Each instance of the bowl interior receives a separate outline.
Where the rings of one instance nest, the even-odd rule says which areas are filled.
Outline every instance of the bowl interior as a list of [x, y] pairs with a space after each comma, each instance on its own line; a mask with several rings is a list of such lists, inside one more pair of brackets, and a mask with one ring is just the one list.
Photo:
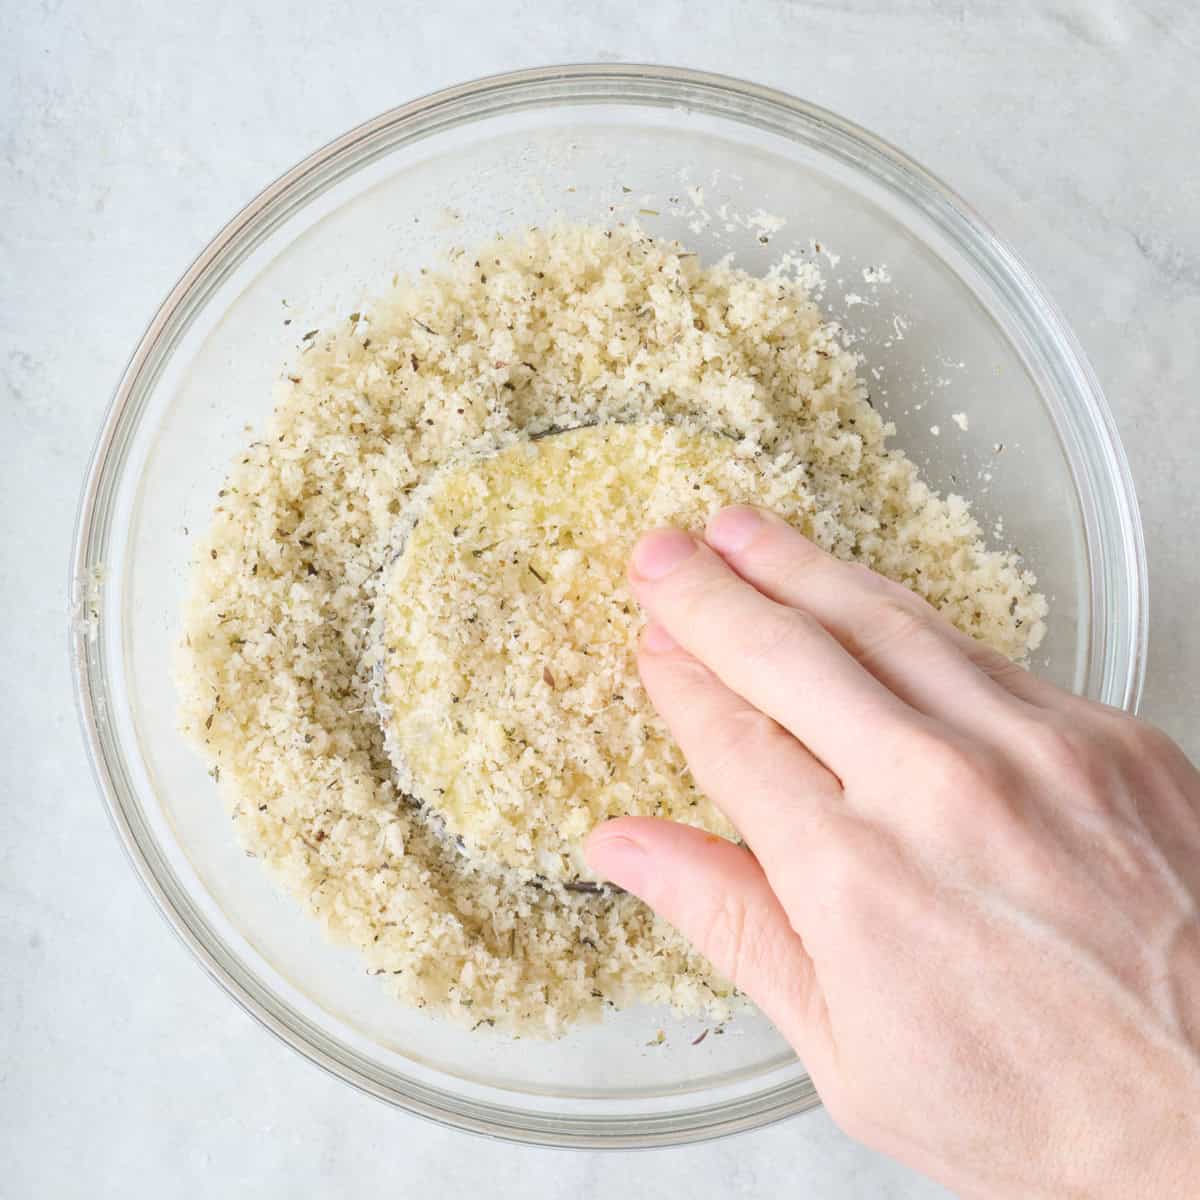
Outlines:
[[399, 1006], [366, 974], [356, 953], [325, 943], [316, 927], [239, 848], [210, 778], [176, 730], [175, 697], [168, 669], [186, 583], [192, 535], [206, 526], [227, 465], [266, 419], [274, 383], [306, 332], [365, 305], [397, 273], [415, 272], [455, 245], [469, 249], [493, 233], [558, 220], [636, 220], [653, 233], [679, 238], [709, 261], [728, 253], [749, 270], [764, 272], [786, 252], [821, 265], [825, 305], [855, 340], [874, 402], [897, 426], [895, 441], [921, 463], [931, 484], [969, 497], [992, 542], [1020, 548], [1052, 601], [1049, 631], [1035, 665], [1046, 677], [1077, 690], [1098, 691], [1090, 632], [1096, 611], [1077, 479], [1046, 390], [994, 285], [928, 213], [830, 146], [821, 131], [787, 130], [692, 106], [629, 99], [513, 108], [388, 138], [271, 210], [186, 300], [161, 354], [140, 383], [102, 470], [115, 481], [105, 512], [101, 625], [104, 735], [119, 752], [123, 808], [172, 905], [210, 953], [213, 965], [333, 1067], [395, 1100], [420, 1095], [437, 1112], [456, 1105], [492, 1129], [501, 1110], [516, 1128], [539, 1122], [666, 1118], [678, 1137], [712, 1119], [695, 1114], [781, 1096], [792, 1109], [814, 1101], [802, 1069], [764, 1018], [750, 1013], [696, 1043], [706, 1024], [651, 1010], [626, 1012], [549, 1044], [462, 1031]]

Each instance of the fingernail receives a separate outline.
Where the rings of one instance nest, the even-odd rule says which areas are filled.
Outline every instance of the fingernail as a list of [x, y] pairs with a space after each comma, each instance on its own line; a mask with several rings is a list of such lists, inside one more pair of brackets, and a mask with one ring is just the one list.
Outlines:
[[610, 836], [603, 836], [590, 840], [587, 849], [587, 858], [592, 869], [609, 881], [637, 895], [641, 895], [648, 868], [647, 855], [641, 844], [624, 835], [615, 834]]
[[651, 622], [646, 626], [641, 639], [641, 647], [644, 652], [651, 654], [659, 654], [666, 653], [676, 648], [677, 644], [665, 628], [655, 622]]
[[764, 524], [764, 515], [755, 508], [743, 504], [722, 509], [709, 521], [706, 531], [706, 541], [720, 553], [736, 553], [744, 549]]
[[663, 578], [693, 554], [698, 546], [695, 539], [683, 531], [672, 529], [653, 531], [642, 538], [635, 547], [631, 561], [631, 567], [636, 576], [649, 581], [655, 581]]

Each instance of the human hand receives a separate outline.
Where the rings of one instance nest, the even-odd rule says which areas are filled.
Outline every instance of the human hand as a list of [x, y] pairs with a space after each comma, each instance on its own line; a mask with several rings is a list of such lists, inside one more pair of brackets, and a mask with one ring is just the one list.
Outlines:
[[631, 559], [631, 585], [650, 618], [638, 660], [645, 687], [679, 743], [700, 786], [734, 821], [752, 852], [698, 830], [649, 818], [622, 818], [594, 829], [586, 847], [592, 869], [639, 896], [677, 927], [765, 1011], [800, 1054], [832, 1115], [849, 1133], [971, 1197], [1150, 1197], [1163, 1200], [1200, 1195], [1200, 776], [1167, 737], [1126, 715], [1066, 694], [962, 635], [906, 588], [831, 557], [775, 516], [735, 507], [715, 516], [703, 542], [675, 530], [643, 537]]

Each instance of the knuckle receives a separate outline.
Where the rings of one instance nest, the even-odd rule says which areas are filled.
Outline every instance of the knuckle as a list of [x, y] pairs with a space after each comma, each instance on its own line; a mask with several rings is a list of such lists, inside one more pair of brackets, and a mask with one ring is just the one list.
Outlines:
[[988, 751], [980, 745], [970, 745], [961, 740], [932, 732], [927, 735], [917, 735], [915, 748], [910, 750], [914, 757], [914, 778], [924, 779], [930, 792], [956, 801], [963, 796], [982, 797], [999, 790], [996, 768]]
[[928, 626], [928, 616], [910, 601], [907, 595], [903, 597], [890, 593], [877, 606], [873, 615], [874, 621], [882, 636], [889, 636], [896, 639], [901, 639], [923, 632]]
[[773, 719], [758, 709], [748, 707], [735, 710], [728, 720], [727, 738], [750, 757], [757, 757], [763, 753], [767, 753], [792, 740], [790, 735]]
[[930, 733], [918, 734], [914, 745], [911, 741], [897, 775], [916, 782], [911, 804], [898, 818], [908, 827], [918, 828], [929, 846], [951, 854], [957, 859], [985, 856], [992, 837], [1003, 837], [1003, 829], [1025, 819], [1026, 789], [1014, 785], [1013, 770], [1001, 754], [981, 745]]
[[725, 570], [715, 572], [705, 569], [696, 569], [688, 575], [685, 568], [681, 570], [680, 577], [672, 590], [673, 594], [672, 606], [677, 611], [673, 623], [699, 631], [712, 628], [716, 624], [724, 625], [741, 607], [742, 594], [748, 585]]
[[918, 596], [903, 585], [883, 575], [861, 562], [849, 562], [843, 563], [839, 560], [834, 560], [845, 573], [846, 582], [857, 590], [868, 594], [875, 598], [876, 603], [887, 603], [914, 608], [919, 611], [925, 602]]
[[1055, 787], [1069, 792], [1089, 790], [1095, 775], [1096, 750], [1089, 735], [1078, 728], [1061, 723], [1051, 721], [1037, 724], [1027, 730], [1023, 738], [1024, 752], [1037, 767], [1054, 782]]
[[1090, 808], [1098, 808], [1127, 819], [1155, 802], [1152, 798], [1175, 793], [1181, 779], [1191, 774], [1190, 765], [1182, 751], [1165, 733], [1152, 726], [1123, 714], [1103, 715], [1098, 723], [1082, 723], [1066, 734], [1075, 752], [1065, 751], [1048, 768], [1056, 784]]
[[936, 634], [928, 615], [906, 598], [889, 594], [871, 606], [862, 623], [847, 631], [846, 648], [866, 666], [882, 652], [898, 644], [910, 646]]
[[1105, 820], [1090, 831], [1089, 842], [1103, 858], [1113, 876], [1130, 898], [1130, 904], [1137, 901], [1170, 905], [1174, 889], [1169, 882], [1171, 872], [1164, 868], [1163, 855], [1153, 839], [1133, 822]]
[[884, 594], [888, 592], [891, 581], [877, 572], [860, 562], [844, 562], [836, 560], [843, 567], [846, 581], [861, 590], [868, 591], [878, 594]]
[[1019, 684], [1029, 682], [1030, 671], [981, 642], [972, 641], [964, 648], [974, 665], [996, 683], [1005, 687], [1014, 687]]
[[778, 606], [764, 614], [764, 618], [749, 624], [738, 633], [739, 651], [749, 660], [765, 664], [778, 664], [787, 660], [817, 637], [824, 635], [824, 630], [815, 617], [804, 611]]
[[944, 636], [981, 672], [1002, 686], [1007, 686], [1016, 681], [1029, 679], [1030, 672], [999, 651], [968, 633], [961, 631], [938, 613], [934, 612], [934, 622]]
[[681, 694], [694, 696], [699, 690], [712, 686], [716, 681], [710, 669], [699, 660], [689, 655], [673, 655], [667, 658], [653, 658], [652, 663], [663, 663], [668, 670], [670, 679]]
[[1167, 735], [1157, 728], [1142, 721], [1125, 717], [1121, 717], [1116, 720], [1121, 743], [1134, 758], [1144, 762], [1173, 762], [1179, 752], [1178, 747]]
[[1072, 727], [1077, 733], [1086, 734], [1094, 749], [1111, 757], [1121, 757], [1142, 767], [1164, 767], [1169, 771], [1172, 767], [1187, 762], [1186, 756], [1174, 740], [1157, 727], [1131, 715], [1125, 711], [1096, 702], [1076, 697]]

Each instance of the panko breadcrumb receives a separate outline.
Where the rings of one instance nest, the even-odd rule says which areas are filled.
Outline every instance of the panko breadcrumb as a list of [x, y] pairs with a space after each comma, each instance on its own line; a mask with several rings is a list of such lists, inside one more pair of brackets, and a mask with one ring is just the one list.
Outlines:
[[[203, 749], [243, 840], [337, 939], [360, 947], [366, 964], [406, 1002], [509, 1031], [552, 1035], [611, 1006], [648, 1002], [724, 1017], [731, 989], [684, 940], [631, 896], [578, 894], [539, 887], [505, 866], [501, 849], [477, 860], [462, 853], [398, 786], [374, 702], [375, 602], [395, 555], [395, 534], [411, 495], [471, 448], [570, 427], [656, 422], [721, 435], [743, 461], [790, 475], [796, 491], [778, 501], [823, 548], [870, 566], [922, 594], [956, 625], [1017, 660], [1041, 640], [1046, 604], [1014, 556], [986, 549], [965, 500], [933, 494], [903, 453], [885, 444], [892, 430], [871, 406], [854, 360], [798, 279], [753, 277], [727, 264], [710, 266], [633, 228], [566, 227], [498, 240], [380, 298], [368, 312], [309, 342], [281, 383], [269, 425], [238, 457], [222, 490], [211, 528], [198, 544], [176, 671], [184, 730]], [[580, 669], [570, 719], [583, 719], [611, 697]]]

